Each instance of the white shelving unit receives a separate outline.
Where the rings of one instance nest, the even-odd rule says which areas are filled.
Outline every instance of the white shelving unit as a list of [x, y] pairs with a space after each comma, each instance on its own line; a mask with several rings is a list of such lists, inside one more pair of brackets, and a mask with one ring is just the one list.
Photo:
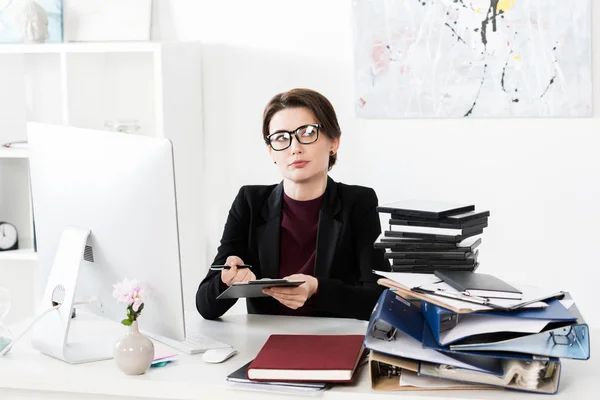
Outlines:
[[126, 53], [143, 52], [145, 53], [158, 51], [166, 45], [169, 46], [176, 42], [112, 42], [76, 43], [72, 43], [27, 44], [18, 44], [0, 45], [0, 54], [13, 54], [68, 53]]
[[8, 148], [4, 148], [0, 147], [0, 159], [26, 159], [28, 158], [28, 154], [27, 149], [15, 148], [16, 149]]
[[37, 255], [33, 248], [26, 248], [5, 252], [1, 259], [5, 261], [37, 261]]
[[[195, 260], [203, 260], [203, 234], [201, 226], [202, 194], [202, 79], [201, 45], [195, 42], [117, 42], [111, 43], [19, 44], [0, 45], [0, 144], [27, 139], [25, 124], [29, 121], [104, 130], [106, 121], [121, 119], [137, 119], [141, 128], [137, 134], [169, 138], [174, 146], [182, 266], [184, 272], [193, 270]], [[34, 236], [29, 187], [29, 169], [26, 149], [0, 147], [0, 219], [14, 223], [19, 231], [20, 250], [0, 253], [0, 268], [6, 269], [37, 265], [37, 257], [32, 245]], [[38, 270], [43, 278], [49, 267], [44, 261]], [[0, 285], [7, 286], [4, 275]]]

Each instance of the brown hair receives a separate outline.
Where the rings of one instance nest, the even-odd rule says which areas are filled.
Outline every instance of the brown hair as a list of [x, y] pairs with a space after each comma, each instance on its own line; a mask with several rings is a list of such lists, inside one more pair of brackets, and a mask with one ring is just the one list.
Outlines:
[[[266, 138], [269, 134], [269, 127], [272, 117], [278, 112], [287, 108], [305, 108], [311, 111], [314, 115], [319, 123], [323, 125], [322, 132], [331, 139], [335, 139], [341, 137], [341, 132], [334, 108], [328, 99], [318, 92], [308, 89], [301, 89], [299, 88], [275, 95], [269, 102], [265, 108], [263, 115], [263, 138], [266, 142]], [[337, 154], [335, 153], [329, 155], [329, 163], [328, 168], [330, 171], [337, 159]]]

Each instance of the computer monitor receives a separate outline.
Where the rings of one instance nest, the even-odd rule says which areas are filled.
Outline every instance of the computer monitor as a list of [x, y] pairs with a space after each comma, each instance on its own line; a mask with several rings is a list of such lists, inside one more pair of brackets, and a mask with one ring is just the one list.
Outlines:
[[[72, 363], [77, 363], [112, 358], [114, 342], [126, 333], [125, 327], [117, 322], [126, 318], [126, 306], [118, 303], [112, 296], [114, 284], [126, 278], [137, 279], [148, 293], [139, 322], [140, 329], [175, 340], [185, 340], [185, 330], [173, 154], [172, 144], [168, 139], [35, 123], [27, 125], [32, 199], [40, 276], [45, 288], [38, 313], [50, 308], [58, 293], [62, 292], [61, 307], [47, 314], [34, 326], [33, 345], [44, 353]], [[72, 318], [73, 308], [76, 302], [90, 303], [87, 307], [88, 313], [79, 312]]]

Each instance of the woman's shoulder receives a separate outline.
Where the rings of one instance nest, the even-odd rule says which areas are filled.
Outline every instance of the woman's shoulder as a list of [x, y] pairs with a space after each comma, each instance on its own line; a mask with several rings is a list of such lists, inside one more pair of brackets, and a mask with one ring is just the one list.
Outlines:
[[370, 187], [358, 185], [353, 185], [347, 184], [340, 182], [336, 182], [338, 190], [340, 197], [344, 198], [371, 199], [377, 199], [377, 197], [374, 189]]
[[337, 192], [343, 208], [347, 210], [351, 210], [352, 213], [362, 214], [378, 205], [378, 199], [374, 189], [366, 186], [345, 184], [337, 181]]
[[378, 204], [377, 195], [373, 189], [367, 186], [355, 185], [348, 185], [344, 183], [338, 182], [337, 187], [338, 197], [345, 212], [357, 218], [360, 218], [375, 208]]
[[238, 197], [242, 196], [244, 198], [248, 201], [263, 201], [271, 195], [273, 191], [277, 188], [278, 184], [273, 184], [271, 185], [245, 185], [240, 188], [238, 195]]

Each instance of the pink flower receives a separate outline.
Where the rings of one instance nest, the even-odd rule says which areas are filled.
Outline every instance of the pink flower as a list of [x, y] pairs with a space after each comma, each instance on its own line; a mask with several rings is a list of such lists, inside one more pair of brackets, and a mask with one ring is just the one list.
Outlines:
[[133, 322], [137, 320], [143, 309], [144, 305], [144, 300], [147, 294], [140, 286], [138, 281], [134, 279], [132, 280], [125, 278], [122, 282], [118, 282], [113, 285], [113, 296], [119, 303], [123, 303], [127, 305], [127, 318], [122, 320], [121, 323], [127, 326], [131, 326]]
[[114, 290], [113, 292], [113, 296], [119, 303], [123, 303], [127, 305], [133, 305], [133, 308], [136, 313], [139, 308], [147, 294], [140, 286], [137, 280], [129, 280], [126, 278], [121, 282], [119, 282], [113, 285]]
[[132, 306], [133, 311], [138, 312], [139, 308], [143, 302], [139, 297], [135, 299]]

